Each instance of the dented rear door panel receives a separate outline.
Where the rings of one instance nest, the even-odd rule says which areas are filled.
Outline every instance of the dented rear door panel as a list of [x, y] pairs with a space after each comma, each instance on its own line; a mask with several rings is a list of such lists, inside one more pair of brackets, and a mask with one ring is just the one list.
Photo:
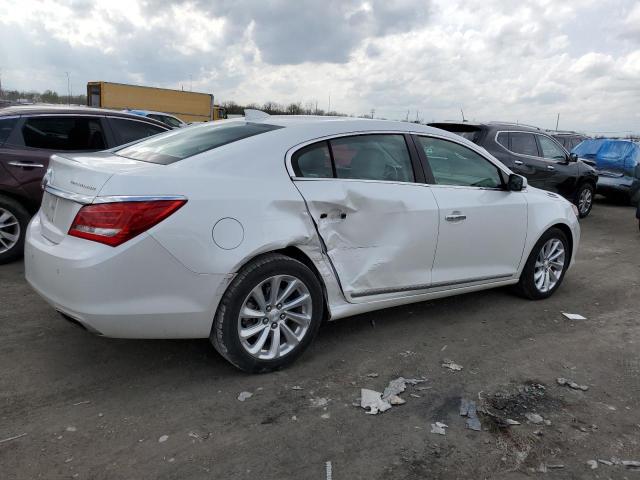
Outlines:
[[434, 259], [438, 234], [438, 208], [430, 188], [421, 184], [358, 180], [332, 179], [296, 179], [295, 184], [303, 196], [337, 274], [347, 301], [354, 303], [367, 302], [381, 294], [404, 296], [428, 288], [431, 282], [431, 270]]

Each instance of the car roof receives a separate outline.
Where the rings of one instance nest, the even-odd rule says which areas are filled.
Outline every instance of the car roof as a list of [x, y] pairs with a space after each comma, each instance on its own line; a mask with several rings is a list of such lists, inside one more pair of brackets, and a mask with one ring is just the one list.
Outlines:
[[122, 111], [125, 112], [131, 112], [137, 115], [148, 115], [152, 114], [159, 115], [164, 115], [169, 116], [173, 118], [179, 119], [173, 115], [165, 112], [155, 111], [146, 110], [134, 109], [126, 109]]
[[[105, 109], [80, 106], [52, 105], [29, 105], [27, 106], [12, 106], [0, 109], [0, 118], [4, 116], [35, 115], [49, 114], [90, 115], [105, 115], [140, 120], [140, 115], [120, 111]], [[166, 128], [168, 127], [161, 122], [146, 117], [145, 121]]]
[[445, 128], [448, 126], [454, 126], [460, 128], [460, 129], [467, 126], [477, 129], [486, 129], [516, 131], [542, 133], [549, 134], [541, 128], [531, 125], [501, 121], [479, 122], [441, 121], [443, 122], [432, 122], [428, 125], [438, 128], [440, 127]]

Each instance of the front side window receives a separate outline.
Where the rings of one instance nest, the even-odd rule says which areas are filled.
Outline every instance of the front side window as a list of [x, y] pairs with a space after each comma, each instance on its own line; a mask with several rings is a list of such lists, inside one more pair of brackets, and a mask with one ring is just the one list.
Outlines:
[[100, 119], [83, 116], [78, 117], [70, 116], [35, 116], [27, 119], [22, 128], [22, 133], [25, 146], [33, 148], [63, 151], [82, 151], [101, 150], [105, 148], [105, 142]]
[[395, 134], [374, 134], [336, 138], [330, 141], [337, 178], [409, 182], [414, 182], [414, 174], [408, 149], [403, 135]]
[[509, 149], [509, 133], [507, 132], [499, 132], [496, 138], [496, 141], [501, 145], [507, 149]]
[[535, 137], [532, 133], [522, 132], [509, 132], [510, 147], [509, 150], [515, 153], [531, 156], [540, 156], [538, 150]]
[[117, 138], [118, 145], [129, 143], [138, 140], [155, 135], [167, 130], [147, 122], [131, 120], [122, 118], [111, 118], [110, 121]]
[[558, 145], [552, 140], [546, 136], [538, 135], [538, 139], [542, 153], [542, 155], [544, 158], [556, 160], [566, 160], [566, 155], [562, 148]]
[[292, 158], [292, 167], [297, 177], [316, 178], [332, 178], [333, 176], [331, 157], [327, 141], [310, 145], [296, 152]]
[[10, 118], [0, 118], [0, 145], [4, 144], [10, 135], [19, 117], [12, 117]]
[[418, 142], [424, 153], [431, 168], [436, 184], [442, 185], [465, 186], [492, 188], [502, 188], [502, 182], [498, 168], [480, 155], [468, 148], [453, 142], [434, 138], [419, 136]]
[[148, 139], [120, 149], [116, 151], [117, 154], [131, 159], [162, 164], [169, 164], [206, 151], [253, 136], [269, 132], [283, 127], [265, 124], [233, 122], [224, 124], [205, 124], [196, 127], [173, 130], [157, 137]]

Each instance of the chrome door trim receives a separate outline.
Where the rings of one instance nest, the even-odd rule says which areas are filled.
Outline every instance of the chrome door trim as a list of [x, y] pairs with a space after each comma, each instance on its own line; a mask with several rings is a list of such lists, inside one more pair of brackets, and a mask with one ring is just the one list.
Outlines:
[[187, 197], [182, 195], [137, 195], [135, 196], [129, 195], [93, 196], [85, 195], [72, 192], [48, 185], [47, 184], [45, 191], [55, 196], [86, 205], [91, 204], [99, 204], [123, 202], [153, 201], [166, 200], [187, 200]]
[[44, 164], [15, 161], [11, 161], [7, 163], [9, 165], [17, 167], [32, 168], [44, 168]]
[[64, 190], [50, 185], [46, 185], [44, 190], [52, 195], [65, 199], [73, 201], [84, 205], [92, 203], [94, 197]]

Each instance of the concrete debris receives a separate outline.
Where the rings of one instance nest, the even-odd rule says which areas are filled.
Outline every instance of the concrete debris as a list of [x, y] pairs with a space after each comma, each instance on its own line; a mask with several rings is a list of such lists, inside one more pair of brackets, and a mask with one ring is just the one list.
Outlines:
[[612, 466], [613, 464], [613, 462], [607, 460], [601, 459], [596, 460], [603, 465]]
[[366, 377], [372, 378], [376, 378], [380, 375], [377, 373], [373, 372], [365, 375], [367, 376]]
[[538, 414], [534, 413], [526, 413], [525, 416], [530, 423], [535, 424], [540, 424], [544, 422], [544, 421], [543, 417]]
[[589, 460], [586, 462], [590, 469], [597, 469], [598, 467], [598, 462], [595, 460]]
[[239, 401], [243, 402], [253, 396], [253, 393], [245, 391], [242, 392], [241, 391], [237, 398]]
[[163, 435], [159, 437], [158, 440], [159, 443], [163, 443], [167, 441], [169, 437], [167, 436], [169, 435]]
[[467, 428], [476, 431], [481, 431], [482, 429], [480, 421], [477, 415], [477, 409], [475, 401], [470, 401], [462, 397], [459, 412], [461, 416], [467, 417], [466, 424]]
[[321, 415], [321, 418], [324, 419], [328, 419], [330, 418], [330, 414], [329, 413], [325, 413]]
[[[421, 377], [419, 378], [414, 378], [404, 379], [406, 384], [414, 385], [414, 386], [418, 384], [423, 383], [427, 381], [427, 378], [425, 377]], [[417, 388], [419, 389], [423, 389], [426, 387], [420, 387], [422, 388]]]
[[537, 467], [536, 471], [540, 473], [546, 473], [547, 471], [547, 466], [543, 463], [539, 463], [541, 464]]
[[437, 423], [431, 424], [431, 433], [442, 435], [443, 435], [447, 434], [445, 429], [449, 426], [441, 422], [435, 422]]
[[421, 398], [421, 396], [417, 394], [411, 393], [410, 396], [414, 398]]
[[403, 377], [399, 377], [389, 382], [388, 386], [385, 389], [382, 395], [382, 399], [385, 400], [389, 399], [392, 396], [397, 395], [405, 391], [406, 387], [406, 382]]
[[623, 465], [627, 467], [627, 468], [636, 469], [640, 469], [640, 461], [624, 460], [622, 460], [621, 463]]
[[326, 480], [332, 480], [332, 463], [331, 461], [327, 461], [326, 463], [325, 461]]
[[508, 418], [505, 420], [506, 425], [513, 426], [517, 425], [521, 425], [521, 422], [519, 422], [515, 420]]
[[361, 389], [361, 401], [360, 406], [365, 409], [367, 414], [374, 415], [387, 410], [391, 409], [391, 404], [387, 401], [382, 399], [382, 394], [378, 392], [368, 389]]
[[299, 386], [300, 385], [296, 385], [292, 387], [292, 390], [297, 390], [295, 391], [303, 390], [303, 387]]
[[21, 434], [7, 438], [0, 440], [0, 444], [12, 441], [23, 437], [27, 435], [27, 433], [23, 433]]
[[69, 432], [76, 432], [77, 430], [78, 429], [74, 426], [68, 426], [67, 428], [66, 426], [66, 431]]
[[459, 371], [463, 369], [462, 365], [457, 364], [451, 360], [447, 359], [445, 359], [444, 361], [443, 359], [442, 367], [447, 368], [453, 371]]
[[318, 397], [320, 398], [313, 398], [310, 400], [312, 408], [313, 407], [317, 407], [315, 408], [324, 407], [328, 405], [329, 401], [328, 399], [323, 397]]
[[90, 402], [90, 400], [88, 400], [79, 402], [73, 404], [73, 406], [77, 406], [85, 404], [89, 404]]
[[580, 385], [575, 382], [572, 381], [565, 378], [559, 377], [561, 378], [557, 378], [557, 383], [562, 386], [567, 386], [571, 388], [577, 390], [586, 391], [590, 388], [586, 385]]
[[409, 350], [405, 350], [407, 351], [401, 352], [400, 351], [399, 355], [405, 357], [415, 356], [417, 354], [414, 352]]
[[548, 464], [546, 465], [548, 469], [561, 469], [565, 468], [565, 465], [563, 464]]
[[392, 406], [394, 406], [401, 405], [406, 403], [406, 400], [405, 400], [400, 397], [396, 395], [393, 395], [387, 399]]
[[583, 316], [578, 314], [568, 313], [562, 312], [562, 315], [566, 317], [567, 319], [572, 320], [586, 320], [586, 317]]

